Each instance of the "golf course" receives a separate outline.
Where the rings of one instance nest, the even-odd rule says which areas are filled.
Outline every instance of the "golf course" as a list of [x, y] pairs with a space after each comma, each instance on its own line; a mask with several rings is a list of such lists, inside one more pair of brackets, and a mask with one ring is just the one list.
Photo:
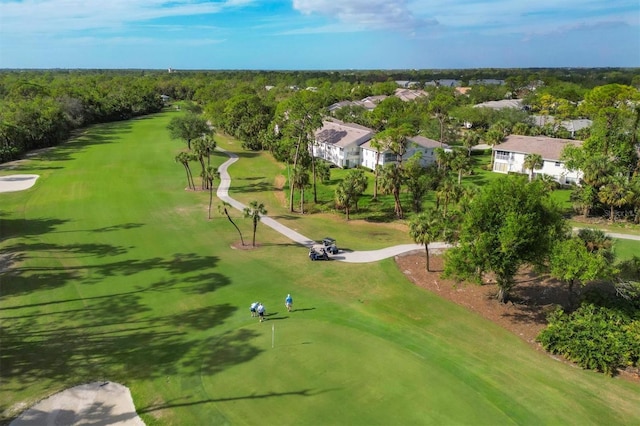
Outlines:
[[[247, 247], [239, 248], [239, 233], [218, 209], [221, 202], [214, 195], [211, 216], [208, 220], [209, 190], [189, 191], [184, 167], [173, 159], [187, 144], [169, 138], [167, 123], [179, 112], [167, 111], [153, 116], [91, 127], [64, 144], [0, 169], [0, 175], [25, 174], [40, 175], [35, 185], [27, 190], [0, 194], [0, 423], [9, 421], [36, 402], [65, 389], [88, 382], [113, 381], [129, 387], [139, 416], [148, 425], [224, 425], [228, 424], [367, 425], [640, 425], [640, 384], [577, 368], [536, 349], [502, 328], [409, 282], [392, 258], [373, 263], [309, 262], [308, 250], [263, 224], [258, 224], [255, 247], [251, 247], [253, 224], [237, 210], [228, 210], [242, 233]], [[267, 153], [242, 150], [239, 142], [217, 134], [217, 145], [240, 157], [229, 169], [232, 180], [230, 196], [246, 205], [255, 200], [264, 204], [270, 217], [311, 238], [333, 237], [343, 249], [370, 250], [413, 242], [406, 231], [392, 224], [345, 221], [344, 215], [290, 213], [273, 185], [277, 176], [287, 171]], [[266, 322], [250, 316], [249, 305], [257, 300], [266, 306]], [[217, 167], [229, 158], [216, 151], [210, 163]], [[288, 313], [283, 301], [289, 292], [293, 298], [293, 311]], [[200, 166], [195, 161], [191, 167], [197, 177]]]

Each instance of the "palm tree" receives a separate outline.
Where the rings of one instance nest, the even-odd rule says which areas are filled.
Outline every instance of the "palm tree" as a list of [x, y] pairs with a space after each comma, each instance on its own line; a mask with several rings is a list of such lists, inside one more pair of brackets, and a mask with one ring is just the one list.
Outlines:
[[450, 162], [450, 166], [452, 170], [457, 172], [458, 176], [458, 185], [462, 184], [461, 183], [462, 175], [471, 171], [472, 167], [472, 162], [470, 157], [466, 155], [463, 151], [459, 150], [453, 150], [453, 157]]
[[430, 272], [429, 244], [441, 236], [443, 227], [442, 215], [435, 209], [431, 208], [431, 209], [412, 218], [409, 224], [409, 233], [414, 242], [424, 245], [426, 256], [426, 269]]
[[384, 150], [385, 144], [384, 140], [379, 137], [380, 133], [379, 133], [370, 140], [370, 146], [376, 150], [374, 169], [374, 182], [373, 201], [377, 201], [378, 195], [378, 181], [380, 169], [379, 162], [381, 151]]
[[293, 173], [292, 180], [293, 186], [292, 190], [298, 189], [300, 192], [300, 213], [304, 215], [304, 204], [305, 196], [304, 189], [310, 186], [310, 180], [308, 171], [299, 165], [293, 169]]
[[614, 260], [613, 244], [614, 242], [611, 236], [608, 235], [603, 231], [599, 229], [583, 228], [578, 231], [577, 235], [583, 242], [589, 253], [594, 253], [601, 254], [611, 262]]
[[533, 173], [534, 169], [538, 169], [542, 168], [543, 164], [544, 164], [542, 156], [534, 153], [526, 154], [523, 164], [525, 168], [529, 170], [529, 182], [533, 181]]
[[255, 240], [257, 225], [261, 218], [261, 215], [266, 215], [267, 211], [263, 203], [258, 203], [257, 201], [253, 201], [249, 203], [249, 207], [245, 207], [243, 211], [245, 217], [252, 219], [253, 225], [253, 237], [252, 244], [255, 248]]
[[184, 166], [187, 176], [189, 189], [195, 189], [195, 185], [193, 182], [193, 177], [190, 169], [189, 162], [191, 159], [191, 155], [186, 152], [181, 152], [175, 157], [175, 161], [180, 163]]
[[404, 177], [403, 171], [398, 164], [392, 164], [394, 163], [385, 165], [382, 169], [381, 180], [381, 185], [383, 192], [392, 194], [394, 198], [394, 211], [398, 219], [402, 219], [404, 216], [400, 198], [400, 192]]
[[211, 219], [211, 211], [213, 196], [213, 183], [215, 179], [219, 178], [220, 175], [218, 171], [215, 167], [209, 165], [206, 169], [205, 176], [210, 195], [209, 199], [208, 214], [208, 219]]
[[363, 170], [361, 169], [352, 169], [347, 174], [343, 180], [338, 185], [335, 192], [335, 196], [336, 206], [339, 208], [344, 208], [348, 221], [352, 205], [357, 209], [358, 207], [358, 201], [366, 189], [367, 187], [368, 181]]
[[598, 196], [601, 202], [610, 206], [610, 220], [613, 224], [615, 220], [615, 207], [621, 207], [629, 203], [633, 198], [633, 192], [629, 189], [627, 184], [621, 179], [611, 179], [609, 182], [601, 187], [598, 192]]
[[242, 246], [244, 246], [245, 245], [242, 234], [239, 228], [233, 220], [229, 214], [227, 207], [230, 207], [230, 203], [224, 202], [222, 204], [218, 206], [219, 213], [220, 212], [225, 214], [227, 218], [235, 228], [239, 234], [241, 241]]
[[193, 141], [193, 154], [199, 162], [201, 166], [201, 171], [200, 175], [202, 179], [201, 180], [201, 189], [208, 189], [207, 183], [208, 183], [204, 158], [209, 155], [209, 148], [205, 142], [205, 138], [198, 138]]
[[480, 136], [478, 132], [471, 130], [467, 132], [466, 132], [462, 140], [463, 144], [463, 146], [467, 149], [469, 158], [471, 156], [471, 152], [473, 147], [479, 144], [480, 140]]
[[[492, 147], [500, 143], [504, 140], [504, 133], [501, 131], [492, 127], [484, 133], [483, 138], [486, 144], [490, 145]], [[490, 166], [493, 170], [494, 159], [495, 153], [491, 157], [491, 161]]]
[[335, 192], [335, 197], [336, 207], [345, 209], [346, 220], [349, 221], [350, 217], [350, 212], [353, 201], [351, 197], [351, 194], [345, 184], [344, 180], [337, 185]]
[[439, 147], [434, 149], [434, 153], [436, 158], [436, 162], [438, 167], [438, 170], [445, 174], [451, 169], [452, 162], [454, 158], [454, 153], [450, 150], [446, 150], [443, 148]]
[[512, 130], [512, 134], [519, 135], [523, 135], [525, 136], [530, 135], [530, 126], [527, 124], [523, 122], [518, 122], [513, 126]]
[[447, 176], [440, 183], [437, 189], [436, 194], [436, 210], [443, 206], [442, 215], [446, 217], [448, 207], [451, 202], [457, 202], [462, 196], [463, 192], [460, 185], [456, 184], [451, 176]]
[[207, 157], [207, 165], [210, 165], [210, 157], [213, 152], [217, 147], [217, 143], [214, 138], [215, 131], [212, 129], [210, 134], [204, 135], [202, 138], [203, 142], [202, 143], [202, 148], [204, 153]]

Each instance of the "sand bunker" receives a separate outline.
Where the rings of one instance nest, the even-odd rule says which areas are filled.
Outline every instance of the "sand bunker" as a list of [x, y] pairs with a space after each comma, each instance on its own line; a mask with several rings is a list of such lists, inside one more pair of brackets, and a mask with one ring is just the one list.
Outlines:
[[39, 175], [17, 174], [19, 175], [0, 176], [0, 193], [5, 192], [12, 192], [24, 190], [28, 189], [34, 185]]
[[10, 423], [10, 426], [17, 426], [36, 425], [40, 426], [69, 425], [109, 425], [132, 426], [145, 426], [144, 422], [137, 415], [129, 389], [122, 385], [110, 382], [95, 382], [74, 387], [61, 392], [41, 401], [21, 414], [17, 419]]

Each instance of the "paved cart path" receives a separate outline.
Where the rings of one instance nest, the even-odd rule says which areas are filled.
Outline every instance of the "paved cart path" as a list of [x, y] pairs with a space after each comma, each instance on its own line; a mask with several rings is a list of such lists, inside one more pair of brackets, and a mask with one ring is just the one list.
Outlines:
[[[424, 250], [424, 246], [417, 244], [404, 244], [371, 251], [346, 251], [340, 250], [339, 254], [331, 255], [331, 259], [351, 263], [363, 263], [374, 262], [401, 254], [417, 250]], [[218, 151], [223, 152], [229, 156], [230, 158], [218, 168], [221, 180], [217, 192], [217, 196], [222, 200], [228, 203], [235, 208], [241, 211], [247, 206], [230, 197], [228, 192], [231, 184], [231, 178], [227, 168], [237, 161], [239, 157], [235, 154], [217, 147]], [[267, 215], [261, 215], [261, 222], [275, 230], [295, 242], [303, 246], [308, 247], [319, 243], [311, 239], [286, 226], [275, 220]], [[449, 247], [447, 243], [435, 242], [429, 245], [429, 249], [441, 249]]]

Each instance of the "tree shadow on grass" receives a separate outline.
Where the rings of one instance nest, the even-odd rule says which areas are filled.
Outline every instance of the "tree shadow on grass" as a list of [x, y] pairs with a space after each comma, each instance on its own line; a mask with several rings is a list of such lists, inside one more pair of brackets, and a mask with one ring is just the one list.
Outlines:
[[259, 152], [249, 151], [241, 151], [237, 152], [232, 152], [235, 154], [241, 159], [247, 159], [254, 158], [260, 155], [260, 153]]
[[249, 193], [260, 192], [273, 191], [274, 189], [273, 185], [269, 183], [265, 182], [249, 183], [245, 183], [239, 182], [241, 183], [234, 183], [234, 188], [233, 186], [232, 192], [239, 193]]
[[209, 307], [205, 307], [193, 310], [183, 313], [175, 315], [167, 319], [167, 324], [176, 327], [186, 327], [198, 330], [206, 330], [223, 324], [226, 319], [236, 312], [238, 308], [229, 304], [222, 304]]
[[[218, 288], [229, 284], [228, 277], [213, 271], [219, 260], [216, 256], [201, 256], [194, 253], [179, 253], [168, 258], [130, 259], [94, 264], [50, 266], [44, 266], [50, 264], [46, 259], [58, 260], [63, 259], [77, 259], [84, 257], [99, 259], [125, 255], [129, 249], [123, 247], [104, 244], [83, 244], [61, 245], [42, 243], [18, 243], [6, 248], [2, 258], [3, 276], [1, 300], [11, 296], [23, 295], [36, 291], [60, 287], [72, 281], [77, 282], [82, 285], [93, 284], [101, 284], [107, 277], [122, 276], [131, 276], [151, 269], [164, 270], [171, 278], [153, 284], [155, 291], [171, 287], [192, 294], [204, 294], [214, 291]], [[45, 263], [38, 263], [43, 266], [12, 266], [39, 257], [45, 259]]]
[[113, 294], [109, 297], [81, 301], [87, 305], [80, 314], [75, 308], [58, 313], [52, 313], [39, 319], [55, 318], [56, 322], [36, 321], [31, 316], [3, 318], [0, 329], [3, 346], [0, 356], [3, 377], [15, 385], [15, 379], [19, 379], [19, 386], [25, 389], [41, 380], [56, 381], [60, 383], [90, 381], [102, 378], [125, 382], [137, 379], [149, 380], [170, 375], [184, 375], [185, 371], [198, 371], [204, 374], [214, 374], [234, 365], [251, 360], [262, 351], [251, 343], [260, 334], [256, 331], [241, 329], [227, 332], [212, 340], [210, 335], [194, 334], [186, 330], [204, 331], [218, 327], [238, 309], [228, 303], [163, 315], [154, 315], [155, 309], [148, 304], [153, 300], [143, 298], [146, 288], [136, 293]]
[[[102, 284], [112, 276], [134, 275], [151, 269], [164, 270], [165, 277], [153, 282], [125, 286], [128, 290], [93, 296], [48, 300], [24, 304], [5, 306], [0, 311], [0, 328], [2, 377], [13, 387], [18, 386], [24, 389], [42, 380], [71, 384], [103, 378], [125, 381], [137, 378], [147, 379], [179, 373], [185, 368], [190, 368], [205, 357], [212, 357], [204, 370], [214, 373], [233, 364], [247, 361], [261, 352], [249, 342], [255, 336], [244, 331], [225, 335], [216, 342], [219, 347], [212, 351], [209, 338], [197, 337], [188, 330], [214, 330], [238, 309], [228, 304], [177, 310], [169, 314], [157, 314], [155, 293], [165, 298], [168, 293], [178, 301], [182, 294], [206, 294], [230, 284], [229, 278], [215, 270], [219, 258], [191, 253], [178, 253], [166, 258], [133, 259], [108, 262], [95, 265], [11, 268], [10, 273], [2, 278], [2, 298], [50, 290], [73, 282], [81, 295], [83, 286]], [[105, 252], [104, 258], [123, 253], [116, 247], [96, 244], [64, 246], [36, 244], [40, 250], [76, 253], [87, 251], [98, 255]], [[14, 254], [25, 256], [38, 256], [39, 252], [28, 251], [35, 245], [17, 244], [13, 249], [26, 250]]]
[[[61, 169], [61, 166], [50, 165], [48, 162], [54, 162], [68, 161], [73, 159], [74, 155], [82, 151], [87, 147], [93, 145], [106, 144], [114, 142], [120, 139], [120, 134], [131, 133], [132, 123], [128, 121], [121, 121], [91, 126], [72, 132], [70, 139], [58, 145], [43, 148], [28, 152], [18, 162], [11, 165], [10, 169], [17, 172], [24, 170], [32, 171], [39, 170], [44, 170]], [[24, 162], [24, 160], [34, 159], [35, 161]]]
[[53, 218], [27, 219], [4, 218], [1, 218], [0, 235], [0, 242], [16, 236], [27, 238], [37, 235], [41, 235], [54, 232], [57, 227], [69, 222], [68, 220]]
[[283, 392], [267, 392], [258, 394], [254, 393], [249, 395], [233, 396], [215, 398], [196, 401], [181, 401], [190, 399], [190, 396], [184, 397], [160, 404], [152, 405], [140, 408], [136, 411], [140, 414], [148, 413], [160, 410], [192, 406], [204, 404], [245, 400], [272, 398], [287, 396], [301, 396], [306, 397], [315, 396], [323, 393], [340, 390], [339, 388], [332, 388], [334, 389], [319, 390], [305, 389]]

